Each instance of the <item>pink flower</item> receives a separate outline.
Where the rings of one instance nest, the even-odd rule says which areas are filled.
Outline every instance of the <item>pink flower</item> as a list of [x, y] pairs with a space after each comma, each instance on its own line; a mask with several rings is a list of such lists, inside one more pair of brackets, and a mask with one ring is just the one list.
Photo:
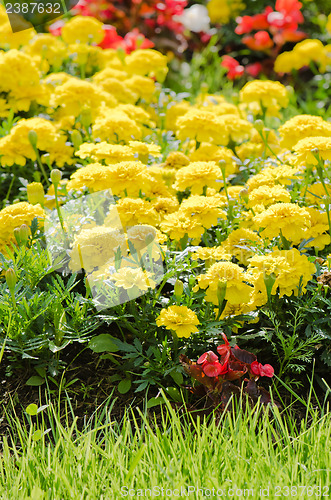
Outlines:
[[244, 68], [237, 60], [230, 56], [225, 55], [222, 59], [221, 66], [228, 69], [227, 77], [231, 80], [233, 80], [242, 76], [244, 72]]

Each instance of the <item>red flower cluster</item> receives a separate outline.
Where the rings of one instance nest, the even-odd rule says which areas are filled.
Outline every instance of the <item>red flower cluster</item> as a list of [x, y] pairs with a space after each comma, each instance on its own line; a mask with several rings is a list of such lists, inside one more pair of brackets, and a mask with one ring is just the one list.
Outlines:
[[227, 75], [228, 79], [233, 80], [242, 76], [243, 76], [244, 72], [244, 67], [234, 58], [230, 56], [226, 55], [222, 58], [221, 66], [227, 69], [228, 70]]
[[151, 30], [156, 30], [156, 35], [161, 28], [166, 28], [171, 31], [176, 33], [180, 33], [184, 30], [182, 24], [177, 22], [172, 18], [175, 16], [180, 16], [187, 5], [187, 0], [166, 0], [162, 1], [156, 0], [116, 0], [112, 1], [108, 0], [79, 0], [79, 2], [73, 9], [74, 14], [95, 17], [103, 22], [111, 23], [123, 34], [138, 27], [145, 33]]
[[258, 362], [255, 355], [245, 350], [241, 349], [237, 346], [231, 347], [224, 333], [221, 333], [225, 343], [217, 347], [218, 357], [213, 351], [209, 351], [201, 355], [198, 360], [190, 365], [190, 372], [193, 377], [200, 381], [206, 376], [213, 380], [211, 384], [204, 381], [202, 382], [206, 385], [216, 386], [221, 381], [219, 379], [231, 381], [242, 378], [246, 373], [251, 378], [255, 380], [263, 376], [272, 377], [274, 373], [273, 367], [268, 364], [263, 365]]
[[[276, 0], [275, 11], [269, 5], [263, 13], [251, 16], [246, 15], [237, 19], [238, 25], [235, 30], [238, 35], [247, 34], [242, 41], [250, 48], [254, 50], [267, 51], [275, 46], [279, 49], [286, 41], [291, 41], [296, 42], [306, 37], [305, 33], [298, 31], [298, 25], [304, 21], [301, 11], [302, 4], [297, 0]], [[255, 30], [256, 34], [250, 34]]]

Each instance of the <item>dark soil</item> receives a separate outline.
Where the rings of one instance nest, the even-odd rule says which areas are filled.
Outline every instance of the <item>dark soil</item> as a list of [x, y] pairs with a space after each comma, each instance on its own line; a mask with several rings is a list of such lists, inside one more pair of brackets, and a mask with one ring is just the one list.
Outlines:
[[[70, 402], [73, 413], [77, 419], [77, 427], [82, 428], [87, 421], [91, 418], [97, 407], [102, 407], [107, 400], [109, 406], [116, 399], [115, 403], [112, 408], [112, 418], [121, 421], [129, 406], [134, 410], [139, 408], [143, 411], [145, 404], [145, 392], [134, 393], [133, 390], [122, 396], [117, 390], [117, 383], [111, 382], [110, 377], [116, 373], [116, 367], [108, 360], [101, 360], [99, 354], [94, 353], [89, 349], [84, 349], [81, 344], [72, 344], [69, 349], [62, 351], [62, 359], [66, 365], [56, 378], [56, 383], [47, 378], [46, 383], [38, 387], [26, 385], [26, 382], [33, 373], [28, 364], [15, 367], [12, 373], [9, 377], [6, 368], [11, 362], [5, 354], [0, 365], [0, 435], [7, 434], [9, 429], [6, 413], [11, 414], [15, 413], [20, 420], [24, 422], [24, 409], [33, 402], [38, 406], [50, 403], [49, 394], [57, 409], [60, 401], [61, 413], [64, 422], [68, 415], [68, 403]], [[190, 394], [187, 409], [196, 415], [211, 415], [213, 409], [208, 396], [197, 398]], [[280, 389], [281, 402], [283, 406], [291, 405], [291, 412], [297, 422], [306, 417], [306, 407], [298, 401], [293, 403], [294, 399], [289, 392], [284, 389]], [[311, 397], [311, 407], [317, 410], [323, 405], [325, 394], [316, 383], [316, 396]], [[305, 388], [298, 391], [303, 401], [309, 401], [309, 388], [307, 383]], [[148, 413], [161, 415], [160, 407], [156, 406]], [[148, 394], [149, 398], [155, 396], [158, 392], [157, 388], [152, 388]], [[182, 404], [176, 403], [171, 404], [178, 411], [184, 408]]]

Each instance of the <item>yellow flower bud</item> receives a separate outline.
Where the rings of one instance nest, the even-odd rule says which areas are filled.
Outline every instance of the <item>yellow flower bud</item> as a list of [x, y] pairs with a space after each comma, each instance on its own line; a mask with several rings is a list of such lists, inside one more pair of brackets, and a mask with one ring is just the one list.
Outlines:
[[78, 150], [80, 146], [83, 142], [82, 136], [78, 130], [73, 130], [72, 134], [71, 135], [71, 140], [73, 145], [76, 151], [77, 150]]
[[5, 276], [8, 287], [10, 291], [14, 290], [15, 286], [17, 281], [15, 272], [12, 268], [8, 268], [5, 273]]
[[174, 294], [176, 298], [177, 299], [178, 299], [182, 296], [183, 292], [184, 286], [183, 282], [181, 280], [177, 279], [175, 284], [174, 287]]
[[45, 197], [44, 198], [45, 195], [43, 185], [39, 182], [34, 182], [27, 185], [27, 194], [28, 200], [30, 204], [34, 205], [38, 203], [42, 206], [44, 205]]
[[53, 169], [50, 174], [51, 180], [54, 185], [58, 185], [60, 182], [62, 177], [62, 173], [57, 169]]
[[19, 229], [19, 235], [21, 243], [22, 243], [25, 245], [28, 241], [30, 233], [30, 229], [26, 224], [22, 224]]
[[37, 147], [38, 136], [36, 132], [37, 131], [31, 130], [28, 133], [28, 138], [31, 145], [34, 149]]

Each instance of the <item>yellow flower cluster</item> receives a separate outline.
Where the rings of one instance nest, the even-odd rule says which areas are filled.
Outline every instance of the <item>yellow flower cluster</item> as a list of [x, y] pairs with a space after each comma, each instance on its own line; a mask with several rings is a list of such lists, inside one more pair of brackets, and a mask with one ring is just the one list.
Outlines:
[[[98, 220], [110, 191], [115, 199], [98, 224], [90, 219], [69, 241], [70, 269], [75, 272], [85, 268], [92, 286], [106, 281], [112, 291], [131, 300], [157, 284], [157, 277], [147, 269], [134, 264], [133, 247], [140, 259], [159, 258], [155, 248], [147, 249], [147, 242], [157, 240], [162, 244], [162, 258], [183, 252], [186, 266], [190, 264], [197, 283], [193, 289], [217, 310], [222, 303], [221, 317], [250, 313], [268, 301], [266, 283], [274, 282], [271, 294], [295, 295], [304, 290], [316, 269], [306, 255], [317, 253], [330, 245], [329, 208], [326, 190], [331, 189], [327, 176], [331, 157], [331, 124], [318, 116], [298, 115], [282, 123], [278, 130], [266, 128], [277, 120], [252, 122], [254, 116], [281, 118], [281, 110], [289, 105], [288, 89], [279, 82], [252, 80], [239, 92], [239, 103], [229, 102], [223, 96], [201, 93], [192, 103], [161, 90], [167, 71], [167, 57], [154, 50], [137, 50], [128, 55], [114, 50], [97, 47], [103, 36], [102, 23], [91, 18], [77, 16], [65, 24], [60, 38], [31, 31], [26, 41], [10, 41], [0, 53], [0, 117], [6, 117], [13, 110], [15, 119], [0, 139], [0, 162], [3, 166], [35, 170], [53, 164], [63, 168], [63, 182], [59, 185], [61, 207], [81, 195], [99, 193]], [[45, 218], [44, 211], [38, 201], [54, 208], [55, 186], [51, 185], [44, 197], [42, 184], [33, 182], [31, 177], [26, 194], [34, 205], [24, 202], [11, 205], [0, 211], [0, 252], [15, 242], [14, 229], [23, 223], [30, 224], [34, 217]], [[179, 337], [187, 337], [198, 331], [199, 319], [193, 310], [195, 306], [192, 293], [192, 308], [170, 302], [156, 320], [157, 326], [166, 328]], [[207, 4], [213, 22], [223, 22], [242, 8], [242, 3], [212, 0]], [[318, 53], [309, 40], [296, 45], [302, 53], [301, 62]], [[317, 162], [317, 153], [324, 164], [325, 177], [321, 183], [309, 176]], [[19, 111], [29, 112], [29, 118], [20, 118]]]
[[296, 44], [293, 50], [284, 52], [278, 56], [275, 62], [274, 69], [277, 73], [288, 73], [294, 70], [298, 70], [315, 62], [320, 72], [325, 72], [327, 66], [331, 62], [329, 54], [330, 50], [330, 46], [324, 46], [320, 40], [316, 39], [306, 39], [301, 42]]
[[14, 229], [21, 226], [23, 224], [30, 226], [33, 219], [37, 218], [38, 220], [39, 226], [42, 226], [45, 215], [44, 211], [39, 204], [33, 205], [26, 202], [21, 202], [6, 207], [0, 211], [0, 252], [6, 253], [6, 246], [10, 247], [13, 242], [15, 244]]
[[243, 104], [247, 106], [250, 111], [255, 115], [261, 114], [265, 111], [267, 115], [278, 116], [279, 110], [286, 107], [289, 101], [287, 88], [279, 82], [264, 80], [256, 80], [247, 83], [240, 92], [240, 99]]
[[46, 119], [35, 117], [37, 118], [22, 119], [11, 129], [9, 134], [0, 139], [0, 163], [4, 166], [11, 166], [15, 164], [25, 166], [27, 159], [36, 161], [36, 154], [29, 139], [29, 132], [33, 130], [36, 134], [36, 148], [41, 152], [47, 153], [47, 158], [50, 164], [55, 163], [59, 167], [63, 167], [64, 164], [70, 164], [74, 161], [72, 157], [73, 147], [66, 145], [66, 137], [56, 129], [53, 123]]

